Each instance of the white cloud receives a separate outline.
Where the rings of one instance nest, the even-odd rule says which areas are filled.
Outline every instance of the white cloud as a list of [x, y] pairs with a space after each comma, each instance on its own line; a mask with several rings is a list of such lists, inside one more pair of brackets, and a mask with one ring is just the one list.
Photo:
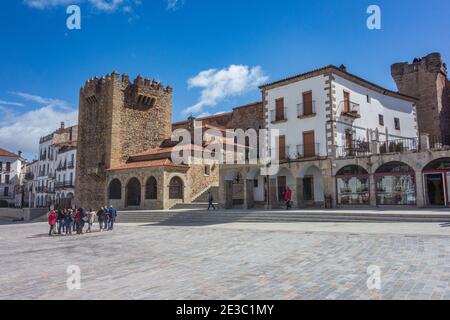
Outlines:
[[213, 106], [217, 105], [218, 103], [228, 97], [234, 96], [238, 96], [256, 88], [268, 79], [260, 66], [253, 67], [253, 68], [243, 65], [231, 65], [227, 68], [221, 69], [222, 70], [212, 69], [202, 71], [194, 77], [188, 80], [188, 88], [202, 88], [201, 95], [198, 103], [188, 108], [183, 111], [184, 114], [195, 113], [202, 113], [204, 107]]
[[46, 98], [25, 93], [13, 93], [21, 97], [25, 100], [37, 103], [41, 105], [35, 109], [22, 113], [18, 113], [13, 109], [4, 107], [0, 107], [0, 131], [1, 143], [0, 147], [15, 152], [22, 150], [26, 156], [36, 155], [38, 150], [39, 138], [52, 132], [59, 127], [60, 121], [67, 121], [72, 125], [77, 124], [78, 115], [78, 111], [63, 100]]
[[24, 0], [24, 3], [30, 7], [38, 9], [44, 9], [61, 6], [67, 6], [73, 4], [80, 4], [86, 2], [88, 3], [95, 9], [106, 12], [112, 12], [116, 11], [120, 7], [124, 6], [124, 12], [131, 12], [131, 5], [139, 5], [142, 3], [141, 0]]
[[0, 105], [7, 106], [14, 106], [23, 107], [24, 105], [24, 104], [16, 102], [12, 102], [8, 101], [0, 100]]
[[184, 4], [184, 0], [167, 0], [167, 10], [170, 10], [175, 11], [182, 7]]

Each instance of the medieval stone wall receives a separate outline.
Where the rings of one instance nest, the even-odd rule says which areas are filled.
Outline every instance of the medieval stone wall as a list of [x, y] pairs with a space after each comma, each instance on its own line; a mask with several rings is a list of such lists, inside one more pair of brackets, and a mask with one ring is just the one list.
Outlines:
[[448, 107], [449, 109], [448, 95], [445, 93], [447, 80], [447, 71], [439, 53], [432, 53], [420, 59], [415, 59], [412, 65], [406, 62], [393, 64], [391, 68], [391, 72], [392, 76], [396, 82], [399, 92], [408, 95], [421, 99], [417, 104], [417, 115], [419, 132], [437, 136], [450, 135], [450, 128]]
[[76, 189], [76, 205], [86, 207], [98, 207], [105, 204], [106, 176], [106, 170], [112, 166], [126, 162], [131, 154], [141, 152], [159, 146], [163, 140], [170, 138], [172, 129], [171, 125], [172, 109], [172, 89], [168, 87], [164, 88], [160, 83], [139, 77], [131, 84], [127, 75], [123, 75], [120, 80], [118, 73], [114, 72], [102, 78], [95, 78], [88, 81], [80, 91], [78, 141]]

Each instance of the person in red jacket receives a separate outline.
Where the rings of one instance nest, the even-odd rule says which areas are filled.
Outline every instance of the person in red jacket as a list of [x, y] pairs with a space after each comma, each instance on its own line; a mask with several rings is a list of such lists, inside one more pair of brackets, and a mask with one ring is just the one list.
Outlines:
[[52, 210], [49, 215], [48, 220], [49, 226], [50, 224], [49, 236], [53, 236], [52, 235], [55, 229], [57, 215], [56, 211]]
[[291, 204], [292, 192], [289, 187], [287, 187], [284, 195], [284, 200], [286, 204], [286, 210], [288, 210], [292, 207]]

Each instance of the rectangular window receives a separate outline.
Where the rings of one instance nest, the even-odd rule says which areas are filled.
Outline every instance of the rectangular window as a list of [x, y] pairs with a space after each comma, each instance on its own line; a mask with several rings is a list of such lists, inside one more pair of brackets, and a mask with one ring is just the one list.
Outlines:
[[371, 97], [368, 95], [366, 95], [367, 103], [371, 103]]
[[204, 168], [204, 174], [208, 176], [210, 175], [211, 169], [210, 165], [205, 165]]
[[9, 194], [9, 187], [5, 187], [4, 190], [4, 196], [8, 196]]
[[0, 173], [2, 170], [2, 162], [0, 160]]
[[379, 124], [380, 126], [384, 126], [384, 116], [380, 114], [379, 115]]
[[284, 107], [284, 98], [280, 98], [275, 101], [276, 105], [276, 110], [275, 121], [280, 121], [285, 120]]
[[11, 163], [10, 162], [6, 162], [6, 172], [9, 172], [11, 167]]
[[5, 184], [9, 184], [10, 182], [10, 176], [9, 175], [5, 175]]
[[304, 92], [303, 95], [303, 115], [305, 116], [310, 115], [314, 113], [313, 109], [312, 92], [313, 91], [308, 91], [310, 92]]
[[254, 188], [258, 188], [258, 179], [254, 179]]
[[398, 130], [400, 130], [400, 119], [398, 118], [394, 118], [395, 129]]

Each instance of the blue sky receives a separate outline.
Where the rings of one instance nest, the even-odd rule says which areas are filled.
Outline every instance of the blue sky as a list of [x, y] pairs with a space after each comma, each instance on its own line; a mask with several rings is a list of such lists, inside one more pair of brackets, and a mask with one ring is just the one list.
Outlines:
[[[345, 64], [350, 72], [392, 89], [396, 89], [390, 74], [390, 65], [395, 62], [406, 61], [437, 51], [442, 53], [444, 60], [450, 63], [450, 2], [446, 0], [384, 0], [380, 1], [350, 0], [289, 1], [239, 0], [15, 0], [2, 3], [0, 14], [0, 146], [12, 151], [23, 150], [29, 158], [36, 153], [38, 137], [55, 129], [61, 120], [75, 124], [79, 89], [86, 79], [114, 71], [125, 72], [134, 77], [138, 74], [159, 80], [174, 87], [173, 101], [174, 121], [182, 120], [188, 115], [213, 114], [229, 110], [233, 107], [260, 99], [258, 84], [330, 64]], [[81, 30], [68, 30], [66, 26], [66, 9], [69, 4], [78, 4], [81, 9]], [[367, 7], [376, 3], [381, 9], [382, 30], [370, 30], [366, 27]]]

